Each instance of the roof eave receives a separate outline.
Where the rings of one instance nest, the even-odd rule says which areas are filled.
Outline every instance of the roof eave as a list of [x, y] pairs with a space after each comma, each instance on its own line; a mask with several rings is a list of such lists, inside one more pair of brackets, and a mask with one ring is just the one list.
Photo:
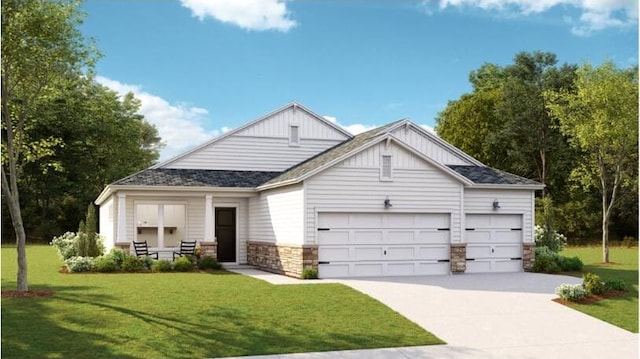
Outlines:
[[110, 195], [119, 191], [142, 191], [146, 192], [161, 191], [197, 192], [211, 192], [234, 193], [239, 193], [250, 194], [257, 193], [257, 189], [254, 187], [225, 187], [203, 186], [162, 186], [140, 185], [109, 185], [103, 191], [96, 200], [95, 202], [98, 206], [105, 201]]
[[546, 186], [542, 184], [492, 184], [474, 183], [468, 187], [474, 188], [497, 189], [504, 189], [525, 190], [543, 190]]

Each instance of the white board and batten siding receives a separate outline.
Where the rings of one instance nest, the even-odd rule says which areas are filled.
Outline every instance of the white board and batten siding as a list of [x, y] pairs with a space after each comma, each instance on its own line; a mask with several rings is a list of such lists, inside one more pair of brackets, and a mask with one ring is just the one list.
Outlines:
[[[465, 241], [467, 245], [467, 273], [503, 272], [515, 272], [522, 271], [522, 243], [532, 241], [533, 235], [533, 196], [531, 191], [523, 190], [476, 189], [467, 189], [464, 196], [465, 200]], [[492, 204], [494, 200], [498, 200], [500, 208], [494, 211]]]
[[302, 183], [281, 188], [264, 191], [258, 195], [249, 199], [249, 212], [251, 220], [249, 230], [249, 240], [256, 241], [286, 244], [304, 244], [304, 223], [303, 219], [304, 213], [304, 191]]
[[[326, 276], [343, 276], [372, 275], [382, 269], [382, 275], [392, 275], [397, 269], [397, 275], [408, 274], [408, 267], [413, 267], [413, 274], [420, 274], [419, 262], [436, 264], [438, 260], [421, 260], [420, 245], [440, 245], [460, 240], [462, 183], [406, 150], [394, 144], [379, 143], [312, 177], [305, 181], [306, 203], [306, 242], [319, 244], [319, 256], [333, 258], [333, 254], [323, 251], [323, 247], [328, 248], [331, 234], [322, 232], [321, 221], [332, 223], [333, 219], [346, 216], [355, 224], [364, 221], [370, 223], [370, 232], [382, 241], [368, 252], [373, 255], [387, 251], [386, 260], [375, 261], [371, 259], [368, 269], [361, 265], [359, 273], [352, 263], [349, 273], [325, 272]], [[348, 262], [367, 252], [357, 238], [367, 232], [367, 228], [339, 228], [340, 223], [336, 222], [338, 232], [343, 231], [342, 240], [338, 240], [336, 251], [350, 256]], [[392, 181], [381, 181], [380, 164], [382, 155], [392, 155]], [[425, 232], [433, 232], [437, 238], [448, 237], [436, 243], [421, 243]], [[389, 267], [391, 252], [399, 265]], [[387, 197], [393, 206], [385, 210], [384, 202]], [[447, 272], [449, 264], [440, 262], [439, 267]], [[390, 227], [393, 221], [403, 224], [398, 228]], [[405, 263], [401, 263], [402, 251], [407, 255]], [[399, 244], [397, 248], [389, 250], [390, 244]], [[446, 222], [431, 226], [423, 223], [437, 223]], [[437, 233], [439, 228], [448, 230]], [[323, 275], [322, 264], [319, 273]], [[438, 259], [448, 259], [448, 255]], [[350, 247], [346, 253], [344, 247]], [[364, 265], [368, 261], [359, 261]]]
[[[244, 170], [249, 171], [283, 171], [347, 139], [347, 136], [324, 122], [319, 120], [300, 108], [290, 108], [276, 113], [234, 133], [225, 136], [163, 165], [164, 168], [187, 169]], [[290, 144], [290, 126], [298, 126], [299, 144]]]
[[424, 134], [409, 126], [401, 126], [393, 131], [392, 135], [415, 149], [419, 152], [424, 154], [438, 163], [450, 165], [477, 165], [459, 154], [434, 140], [428, 137]]

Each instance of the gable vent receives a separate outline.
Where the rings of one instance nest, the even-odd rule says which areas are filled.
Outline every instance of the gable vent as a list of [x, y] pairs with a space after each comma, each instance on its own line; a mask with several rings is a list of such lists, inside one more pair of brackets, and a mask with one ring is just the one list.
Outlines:
[[392, 180], [392, 156], [388, 155], [384, 155], [382, 156], [381, 167], [381, 174], [380, 176], [382, 181], [388, 181]]
[[292, 146], [298, 146], [300, 145], [299, 126], [295, 125], [291, 125], [290, 127], [289, 140], [289, 145]]

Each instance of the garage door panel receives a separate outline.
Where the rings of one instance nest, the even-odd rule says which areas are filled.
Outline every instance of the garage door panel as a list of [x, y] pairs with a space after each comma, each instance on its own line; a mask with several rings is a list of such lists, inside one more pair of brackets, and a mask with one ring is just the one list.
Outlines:
[[352, 264], [353, 271], [352, 272], [352, 276], [356, 276], [360, 277], [365, 276], [383, 276], [383, 263], [359, 263], [357, 262]]
[[441, 245], [439, 246], [418, 246], [417, 252], [416, 259], [425, 260], [449, 260], [449, 245]]
[[331, 230], [327, 231], [318, 231], [318, 242], [320, 245], [343, 244], [349, 242], [349, 231], [341, 230]]
[[403, 262], [401, 263], [387, 263], [386, 272], [387, 275], [398, 276], [407, 276], [415, 274], [415, 263], [407, 263]]
[[354, 246], [353, 249], [354, 257], [348, 259], [353, 260], [380, 260], [384, 259], [382, 247], [372, 247]]
[[348, 214], [349, 220], [348, 228], [383, 228], [383, 214], [375, 213], [359, 213], [355, 214]]
[[496, 230], [493, 234], [493, 242], [512, 243], [520, 243], [522, 240], [522, 231], [518, 230]]
[[522, 250], [520, 245], [515, 244], [513, 245], [498, 245], [494, 246], [494, 257], [511, 258], [518, 258], [522, 256]]
[[360, 244], [379, 243], [383, 243], [383, 233], [381, 230], [373, 231], [367, 231], [361, 230], [363, 231], [353, 231], [353, 244]]
[[467, 249], [466, 256], [468, 258], [476, 259], [481, 258], [488, 258], [492, 257], [491, 246], [489, 245], [467, 245]]
[[323, 247], [323, 251], [318, 251], [318, 261], [347, 261], [351, 259], [350, 252], [350, 247]]
[[468, 214], [465, 216], [466, 228], [486, 229], [493, 228], [521, 228], [522, 224], [522, 215], [516, 214], [497, 214], [493, 215], [487, 214]]
[[449, 231], [441, 230], [419, 230], [416, 238], [415, 242], [421, 244], [432, 244], [445, 243], [449, 243], [450, 233]]
[[319, 266], [319, 277], [327, 278], [330, 277], [336, 278], [345, 277], [350, 277], [350, 268], [349, 264], [343, 263], [338, 264], [323, 264]]
[[384, 215], [384, 227], [389, 228], [415, 228], [416, 225], [415, 220], [415, 215], [398, 213], [396, 214], [390, 213]]
[[496, 272], [515, 272], [519, 271], [522, 267], [522, 261], [520, 260], [508, 260], [504, 259], [506, 260], [497, 260], [493, 262], [493, 271]]
[[336, 228], [349, 228], [349, 216], [344, 213], [334, 213], [326, 212], [318, 216], [318, 228], [327, 228], [331, 227]]
[[385, 242], [388, 243], [410, 243], [414, 242], [415, 238], [415, 231], [411, 230], [388, 230]]
[[477, 230], [473, 231], [466, 231], [465, 234], [465, 238], [468, 243], [486, 243], [491, 242], [491, 232], [489, 231], [482, 231]]
[[387, 260], [413, 260], [416, 258], [415, 251], [415, 246], [395, 246], [391, 247], [387, 247], [385, 258]]

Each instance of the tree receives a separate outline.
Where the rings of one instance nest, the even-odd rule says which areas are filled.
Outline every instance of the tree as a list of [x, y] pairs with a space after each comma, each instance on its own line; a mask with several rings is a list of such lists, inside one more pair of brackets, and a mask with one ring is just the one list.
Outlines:
[[601, 195], [601, 205], [603, 262], [609, 263], [609, 224], [612, 212], [621, 188], [637, 185], [638, 139], [638, 80], [637, 69], [627, 70], [619, 70], [612, 62], [607, 62], [595, 68], [590, 65], [583, 65], [577, 72], [575, 91], [563, 89], [545, 92], [545, 98], [549, 100], [547, 107], [551, 115], [558, 119], [560, 130], [569, 137], [571, 146], [584, 153], [579, 164], [572, 173], [572, 177], [586, 188], [597, 187]]
[[35, 0], [6, 0], [1, 2], [2, 39], [1, 81], [2, 157], [2, 193], [9, 209], [16, 240], [18, 269], [17, 274], [17, 291], [28, 291], [26, 251], [25, 253], [26, 238], [21, 211], [18, 181], [25, 164], [50, 155], [63, 140], [51, 136], [37, 141], [30, 141], [29, 132], [40, 119], [34, 111], [38, 103], [57, 94], [59, 83], [78, 80], [91, 69], [98, 54], [93, 47], [82, 35], [78, 28], [83, 18], [78, 2]]

